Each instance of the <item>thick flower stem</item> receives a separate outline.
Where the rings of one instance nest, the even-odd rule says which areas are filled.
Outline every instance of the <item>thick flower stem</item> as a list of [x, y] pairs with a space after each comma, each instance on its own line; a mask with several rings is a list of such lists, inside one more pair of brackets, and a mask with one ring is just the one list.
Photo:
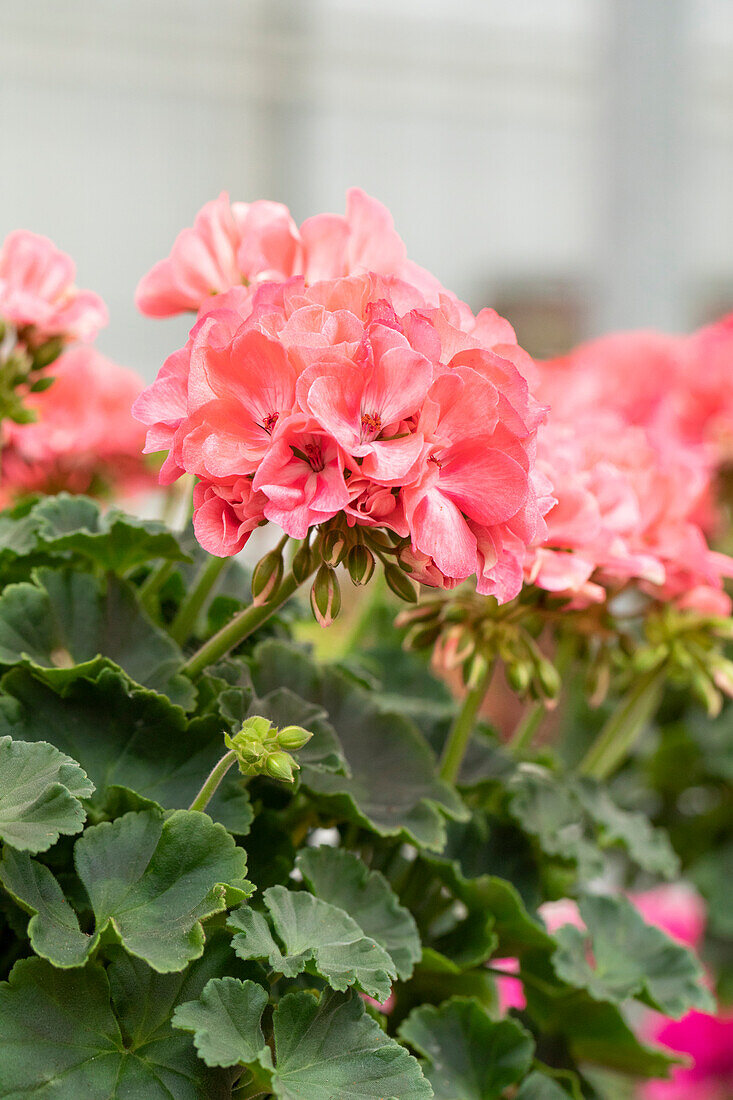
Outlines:
[[513, 733], [507, 745], [508, 750], [515, 756], [521, 756], [530, 746], [546, 712], [544, 704], [540, 702], [536, 702], [528, 707]]
[[201, 569], [195, 578], [192, 586], [182, 601], [169, 630], [171, 636], [178, 644], [183, 644], [190, 635], [195, 626], [198, 616], [207, 598], [223, 570], [229, 563], [230, 559], [226, 557], [217, 557], [211, 556]]
[[266, 603], [258, 606], [250, 605], [238, 614], [193, 654], [183, 666], [183, 671], [193, 679], [206, 667], [224, 656], [249, 636], [265, 622], [293, 595], [300, 585], [290, 571], [284, 578], [274, 596]]
[[237, 759], [237, 754], [231, 749], [217, 762], [189, 807], [190, 810], [204, 811], [224, 777]]
[[478, 683], [468, 691], [446, 741], [440, 768], [440, 776], [453, 784], [456, 780], [471, 737], [477, 715], [487, 693], [493, 672], [493, 664], [489, 664]]
[[625, 759], [644, 730], [658, 707], [666, 674], [666, 665], [660, 665], [641, 676], [605, 724], [578, 767], [580, 774], [603, 780], [609, 778]]

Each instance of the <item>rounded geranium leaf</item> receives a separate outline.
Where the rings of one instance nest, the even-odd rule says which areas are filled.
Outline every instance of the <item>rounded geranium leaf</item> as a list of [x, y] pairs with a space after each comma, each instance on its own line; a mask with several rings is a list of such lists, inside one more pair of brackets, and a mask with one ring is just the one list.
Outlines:
[[261, 1017], [268, 1000], [267, 992], [258, 984], [249, 980], [244, 981], [231, 977], [211, 979], [205, 987], [198, 1001], [187, 1002], [177, 1007], [172, 1022], [173, 1027], [192, 1033], [198, 1054], [207, 1065], [227, 1067], [256, 1061], [265, 1044], [261, 1026]]
[[673, 940], [658, 928], [646, 923], [635, 906], [622, 897], [588, 896], [580, 900], [580, 912], [588, 933], [568, 924], [555, 932], [559, 945], [553, 957], [554, 969], [561, 979], [588, 992], [594, 999], [619, 1004], [629, 998], [636, 998], [665, 1014], [677, 1018], [693, 1007], [707, 1012], [714, 1010], [714, 1000], [704, 984], [702, 968], [691, 952]]
[[271, 967], [292, 978], [310, 967], [319, 974], [336, 990], [343, 991], [352, 985], [380, 1001], [387, 1000], [391, 991], [391, 982], [397, 975], [392, 959], [385, 949], [365, 934], [359, 924], [343, 910], [308, 893], [291, 891], [282, 886], [275, 886], [266, 890], [263, 895], [274, 930], [274, 935], [261, 912], [245, 909], [237, 910], [230, 918], [228, 928], [238, 933], [233, 940], [234, 949], [242, 959], [267, 959]]
[[465, 998], [453, 998], [439, 1006], [423, 1005], [413, 1011], [399, 1029], [400, 1036], [424, 1057], [424, 1073], [433, 1087], [435, 1100], [499, 1100], [506, 1088], [522, 1079], [530, 1068], [534, 1050], [534, 1040], [515, 1020], [493, 1020], [476, 1001]]
[[416, 1061], [406, 1049], [387, 1036], [377, 1023], [366, 1013], [361, 998], [326, 992], [319, 1002], [309, 993], [296, 993], [285, 996], [274, 1011], [275, 1064], [268, 1087], [279, 1100], [330, 1100], [334, 1097], [348, 1097], [354, 1100], [385, 1100], [392, 1097], [401, 1100], [428, 1100], [433, 1094]]
[[202, 813], [179, 810], [166, 817], [151, 811], [131, 813], [88, 829], [77, 843], [74, 854], [77, 873], [86, 890], [95, 917], [97, 934], [112, 927], [128, 952], [145, 960], [152, 968], [160, 972], [180, 970], [203, 952], [204, 934], [201, 922], [247, 896], [252, 889], [245, 879], [246, 857], [225, 829]]
[[33, 743], [13, 740], [8, 736], [1, 736], [0, 741], [0, 838], [14, 847], [32, 852], [46, 851], [62, 834], [72, 834], [81, 830], [86, 814], [79, 799], [90, 798], [95, 786], [76, 762], [45, 741]]
[[98, 1100], [124, 1096], [134, 1100], [230, 1100], [232, 1072], [207, 1068], [197, 1057], [189, 1036], [172, 1030], [169, 1022], [177, 1004], [198, 997], [207, 981], [230, 967], [233, 960], [227, 942], [214, 936], [203, 957], [189, 966], [184, 975], [160, 975], [116, 946], [106, 948], [110, 961], [106, 972], [95, 964], [73, 970], [57, 970], [40, 958], [17, 962], [8, 982], [0, 984], [0, 1096], [21, 1097]]
[[135, 593], [131, 586], [110, 576], [104, 585], [90, 574], [38, 569], [33, 582], [8, 585], [0, 598], [0, 663], [10, 665], [24, 662], [48, 670], [47, 677], [63, 685], [66, 671], [76, 665], [87, 665], [91, 674], [98, 668], [98, 656], [106, 657], [120, 666], [134, 680], [166, 695], [187, 707], [194, 699], [194, 686], [178, 672], [183, 662], [182, 654], [173, 641], [149, 620], [138, 604]]
[[372, 939], [386, 950], [393, 960], [398, 977], [402, 980], [410, 979], [415, 963], [421, 958], [422, 950], [418, 930], [411, 913], [401, 905], [385, 878], [378, 872], [369, 870], [357, 856], [343, 849], [322, 847], [304, 850], [299, 856], [296, 865], [314, 894], [318, 897], [346, 911]]

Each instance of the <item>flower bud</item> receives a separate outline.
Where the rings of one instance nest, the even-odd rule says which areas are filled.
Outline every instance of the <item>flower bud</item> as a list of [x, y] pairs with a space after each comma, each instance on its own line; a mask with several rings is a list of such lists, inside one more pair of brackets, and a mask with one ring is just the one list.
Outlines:
[[416, 623], [436, 618], [440, 613], [443, 601], [430, 601], [422, 603], [417, 607], [406, 609], [398, 613], [395, 619], [395, 628], [401, 629]]
[[384, 569], [384, 574], [388, 587], [401, 599], [410, 603], [416, 603], [418, 598], [418, 587], [405, 573], [402, 569], [390, 562], [385, 564]]
[[304, 747], [312, 737], [312, 733], [297, 725], [291, 725], [280, 730], [277, 736], [277, 743], [281, 749], [292, 751], [296, 751]]
[[341, 603], [341, 598], [339, 584], [334, 570], [325, 564], [321, 564], [317, 572], [311, 590], [311, 606], [317, 622], [324, 627], [329, 626], [339, 614]]
[[53, 363], [59, 356], [63, 349], [63, 340], [59, 337], [53, 337], [46, 341], [32, 352], [33, 370], [41, 370]]
[[289, 753], [282, 751], [276, 751], [268, 755], [264, 762], [264, 773], [272, 778], [287, 782], [294, 782], [294, 773], [298, 766]]
[[464, 681], [468, 689], [471, 690], [479, 685], [489, 670], [489, 663], [482, 653], [476, 652], [464, 666]]
[[548, 659], [542, 659], [537, 663], [536, 673], [539, 684], [544, 695], [552, 700], [560, 694], [562, 684], [560, 676], [554, 665]]
[[311, 573], [313, 566], [313, 551], [307, 540], [300, 545], [293, 558], [291, 567], [294, 578], [298, 584], [303, 583]]
[[347, 547], [346, 535], [340, 528], [331, 528], [325, 532], [322, 539], [321, 546], [321, 555], [325, 564], [329, 566], [334, 567], [341, 563], [346, 553]]
[[375, 559], [371, 550], [365, 544], [356, 544], [350, 549], [346, 561], [347, 569], [354, 585], [362, 586], [368, 583], [374, 573], [375, 565]]
[[505, 666], [505, 674], [507, 682], [512, 689], [520, 694], [524, 694], [527, 690], [529, 686], [531, 678], [531, 668], [525, 662], [513, 662]]
[[420, 622], [415, 624], [408, 633], [404, 639], [403, 646], [406, 650], [419, 650], [431, 647], [437, 640], [441, 632], [441, 627], [440, 623], [434, 620], [426, 622]]
[[254, 606], [260, 606], [266, 603], [272, 597], [279, 587], [283, 577], [284, 567], [282, 552], [279, 546], [265, 554], [255, 566], [252, 576], [251, 587]]
[[389, 553], [394, 552], [394, 545], [386, 533], [382, 530], [378, 528], [362, 528], [362, 534], [366, 542], [374, 548]]
[[55, 380], [55, 378], [51, 376], [43, 376], [34, 381], [29, 387], [29, 391], [33, 393], [38, 393], [43, 392], [49, 389]]

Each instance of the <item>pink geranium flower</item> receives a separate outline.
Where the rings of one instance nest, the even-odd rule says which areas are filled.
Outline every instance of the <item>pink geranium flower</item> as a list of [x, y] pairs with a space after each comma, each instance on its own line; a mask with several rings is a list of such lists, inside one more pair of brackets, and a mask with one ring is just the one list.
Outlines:
[[107, 321], [107, 310], [101, 299], [90, 291], [79, 290], [74, 286], [75, 266], [71, 258], [45, 237], [23, 230], [17, 230], [8, 236], [0, 249], [0, 318], [22, 330], [31, 329], [30, 338], [35, 345], [53, 337], [91, 341]]
[[125, 493], [141, 489], [154, 482], [141, 457], [145, 431], [131, 415], [130, 406], [144, 384], [136, 373], [110, 362], [91, 346], [80, 345], [62, 354], [53, 365], [53, 383], [46, 391], [27, 395], [26, 404], [37, 416], [36, 422], [24, 424], [5, 422], [0, 495], [4, 507], [18, 496], [35, 492], [108, 492], [112, 489]]
[[[248, 536], [250, 488], [258, 501], [255, 512], [296, 538], [341, 514], [349, 525], [380, 526], [407, 540], [405, 563], [423, 581], [449, 587], [476, 572], [480, 591], [491, 591], [504, 601], [519, 591], [526, 544], [542, 532], [542, 513], [552, 502], [533, 475], [534, 441], [543, 414], [514, 363], [481, 343], [469, 330], [483, 329], [511, 354], [513, 331], [493, 317], [479, 324], [450, 296], [440, 296], [440, 307], [416, 287], [392, 275], [360, 274], [322, 280], [309, 286], [303, 277], [261, 283], [247, 300], [223, 294], [225, 308], [202, 313], [183, 351], [167, 361], [158, 379], [136, 404], [136, 413], [149, 425], [148, 448], [163, 446], [169, 453], [163, 469], [166, 481], [185, 470], [196, 475], [206, 487], [196, 495], [196, 509], [205, 508], [206, 526], [197, 518], [197, 530], [218, 553], [234, 553]], [[352, 259], [366, 247], [339, 230], [337, 244]], [[247, 486], [238, 510], [236, 491]]]
[[202, 208], [191, 227], [183, 230], [174, 243], [170, 256], [156, 264], [137, 286], [136, 301], [141, 311], [149, 316], [164, 317], [189, 310], [196, 311], [206, 307], [210, 296], [268, 281], [283, 281], [300, 274], [310, 283], [373, 271], [406, 279], [437, 300], [441, 287], [434, 277], [407, 259], [405, 246], [397, 234], [388, 209], [356, 187], [347, 191], [345, 215], [321, 214], [307, 219], [299, 230], [285, 205], [262, 200], [250, 204], [230, 201], [225, 192]]

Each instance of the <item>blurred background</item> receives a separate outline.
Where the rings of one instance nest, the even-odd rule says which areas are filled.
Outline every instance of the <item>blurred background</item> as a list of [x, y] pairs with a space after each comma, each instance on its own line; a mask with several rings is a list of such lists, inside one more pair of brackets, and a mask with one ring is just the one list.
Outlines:
[[111, 323], [98, 342], [105, 353], [152, 378], [168, 351], [186, 338], [186, 318], [156, 324], [137, 315], [132, 301], [135, 284], [205, 201], [226, 188], [234, 199], [274, 198], [289, 204], [297, 220], [323, 210], [342, 211], [345, 188], [357, 184], [389, 205], [412, 258], [430, 269], [475, 308], [491, 304], [511, 318], [524, 345], [539, 356], [561, 351], [582, 336], [615, 328], [648, 326], [681, 331], [733, 307], [733, 2], [726, 0], [285, 0], [0, 0], [0, 238], [18, 226], [48, 234], [77, 260], [79, 284], [99, 291], [110, 305]]

